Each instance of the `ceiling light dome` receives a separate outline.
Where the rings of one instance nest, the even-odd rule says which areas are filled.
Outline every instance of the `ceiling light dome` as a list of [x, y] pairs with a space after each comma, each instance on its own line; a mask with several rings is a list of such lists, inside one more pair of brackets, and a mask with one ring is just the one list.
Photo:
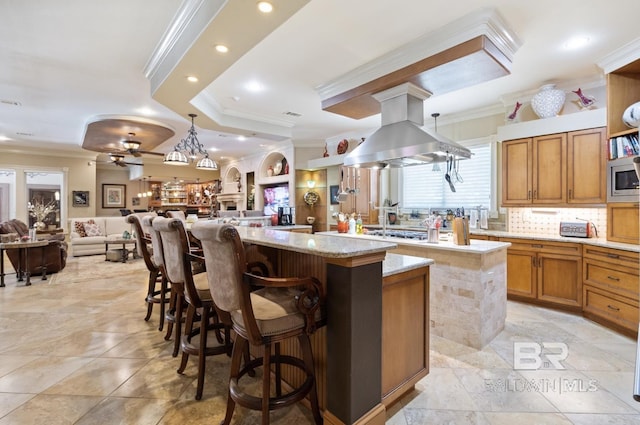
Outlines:
[[196, 168], [198, 169], [205, 170], [217, 170], [218, 166], [216, 162], [211, 159], [210, 159], [208, 155], [203, 158], [196, 164]]
[[164, 162], [165, 164], [176, 165], [188, 165], [188, 160], [186, 156], [181, 152], [177, 150], [175, 150], [166, 155]]
[[269, 13], [273, 11], [273, 6], [270, 2], [266, 1], [261, 1], [259, 2], [258, 3], [258, 9], [263, 13]]

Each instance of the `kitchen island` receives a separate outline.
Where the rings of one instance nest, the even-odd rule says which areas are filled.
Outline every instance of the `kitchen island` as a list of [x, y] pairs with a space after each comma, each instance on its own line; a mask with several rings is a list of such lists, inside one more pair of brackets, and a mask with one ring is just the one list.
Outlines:
[[483, 348], [503, 329], [506, 317], [506, 272], [507, 250], [511, 243], [479, 240], [471, 240], [471, 245], [456, 245], [450, 242], [429, 243], [423, 240], [417, 240], [365, 235], [359, 235], [331, 232], [322, 232], [340, 237], [362, 240], [373, 240], [393, 242], [398, 246], [392, 253], [409, 255], [433, 259], [435, 263], [431, 268], [430, 332], [434, 334], [477, 349]]
[[[429, 337], [429, 273], [433, 260], [386, 253], [397, 245], [387, 241], [365, 240], [347, 240], [329, 235], [315, 235], [287, 232], [270, 228], [236, 227], [246, 248], [248, 262], [257, 259], [264, 262], [279, 276], [314, 276], [320, 280], [326, 297], [327, 326], [319, 329], [312, 337], [320, 404], [324, 411], [324, 424], [380, 424], [385, 422], [386, 407], [412, 388], [414, 384], [428, 373]], [[300, 377], [283, 368], [283, 380], [298, 385]], [[283, 343], [282, 352], [299, 355], [297, 343]]]

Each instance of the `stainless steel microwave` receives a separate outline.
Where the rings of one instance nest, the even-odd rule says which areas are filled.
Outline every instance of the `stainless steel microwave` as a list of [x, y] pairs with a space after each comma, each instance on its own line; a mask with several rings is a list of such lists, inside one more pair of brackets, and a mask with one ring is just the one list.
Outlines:
[[640, 199], [640, 186], [639, 179], [634, 166], [633, 157], [627, 157], [608, 162], [607, 177], [607, 202], [638, 202]]

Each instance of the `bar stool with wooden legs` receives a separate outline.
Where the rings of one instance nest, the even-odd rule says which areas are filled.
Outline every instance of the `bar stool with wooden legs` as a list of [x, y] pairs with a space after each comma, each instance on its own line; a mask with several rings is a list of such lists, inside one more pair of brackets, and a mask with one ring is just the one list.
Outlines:
[[[167, 330], [164, 339], [168, 341], [171, 339], [175, 324], [174, 346], [172, 356], [177, 358], [180, 348], [180, 343], [182, 330], [183, 312], [185, 305], [183, 283], [178, 283], [174, 284], [167, 279], [170, 287], [169, 307], [165, 315], [167, 323]], [[158, 265], [159, 269], [163, 276], [167, 277], [164, 260], [162, 241], [159, 232], [153, 228], [153, 221], [161, 217], [144, 216], [142, 221], [143, 227], [149, 231], [151, 238], [154, 263]]]
[[149, 229], [144, 229], [142, 223], [142, 219], [145, 215], [154, 216], [158, 215], [154, 212], [140, 213], [131, 214], [127, 217], [127, 221], [132, 224], [134, 233], [136, 240], [136, 249], [139, 257], [142, 257], [149, 272], [149, 276], [147, 294], [145, 300], [147, 304], [147, 312], [144, 320], [148, 321], [152, 314], [154, 304], [159, 304], [160, 311], [159, 318], [158, 330], [162, 331], [164, 326], [165, 314], [165, 305], [169, 303], [167, 281], [164, 275], [156, 264], [153, 257], [152, 250], [151, 234]]
[[[182, 354], [181, 364], [177, 372], [183, 373], [187, 365], [190, 354], [198, 356], [198, 366], [196, 400], [200, 400], [202, 396], [206, 363], [206, 356], [225, 354], [231, 357], [232, 345], [229, 313], [223, 312], [217, 313], [209, 289], [206, 273], [193, 274], [192, 262], [197, 261], [204, 262], [203, 258], [191, 253], [184, 224], [180, 219], [157, 218], [153, 222], [153, 229], [159, 232], [162, 244], [165, 271], [168, 279], [173, 285], [181, 285], [184, 289], [184, 298], [187, 303], [187, 309], [184, 333], [181, 339], [180, 347]], [[214, 331], [217, 339], [217, 345], [208, 345], [208, 331]]]
[[[244, 247], [235, 227], [228, 224], [219, 224], [209, 221], [200, 221], [193, 224], [191, 231], [202, 243], [207, 270], [208, 284], [217, 309], [229, 312], [236, 337], [232, 356], [226, 414], [222, 424], [230, 424], [236, 403], [243, 407], [262, 412], [262, 425], [269, 424], [269, 411], [286, 407], [309, 396], [313, 416], [316, 424], [322, 423], [318, 402], [312, 350], [309, 336], [320, 326], [325, 325], [321, 307], [324, 302], [319, 280], [313, 278], [275, 278], [258, 276], [247, 271]], [[238, 381], [252, 368], [263, 366], [262, 397], [244, 393]], [[304, 379], [301, 385], [286, 394], [282, 393], [280, 364], [287, 364], [300, 370]], [[301, 347], [302, 359], [280, 353], [280, 342], [296, 337]], [[252, 360], [241, 369], [242, 354], [248, 344], [262, 348], [263, 356]], [[273, 363], [275, 373], [275, 396], [271, 396], [271, 367]], [[275, 349], [275, 356], [271, 355], [272, 345]], [[256, 287], [262, 288], [252, 291]]]

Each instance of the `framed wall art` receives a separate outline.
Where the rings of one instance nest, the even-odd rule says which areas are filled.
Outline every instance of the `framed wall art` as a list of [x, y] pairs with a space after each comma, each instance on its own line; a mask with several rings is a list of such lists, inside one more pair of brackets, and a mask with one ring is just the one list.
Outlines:
[[338, 193], [339, 186], [337, 185], [331, 185], [330, 188], [330, 203], [331, 205], [335, 205], [339, 204], [338, 199]]
[[122, 184], [102, 184], [102, 208], [125, 208], [126, 204], [126, 185]]
[[75, 207], [89, 207], [89, 191], [72, 191], [72, 206]]

